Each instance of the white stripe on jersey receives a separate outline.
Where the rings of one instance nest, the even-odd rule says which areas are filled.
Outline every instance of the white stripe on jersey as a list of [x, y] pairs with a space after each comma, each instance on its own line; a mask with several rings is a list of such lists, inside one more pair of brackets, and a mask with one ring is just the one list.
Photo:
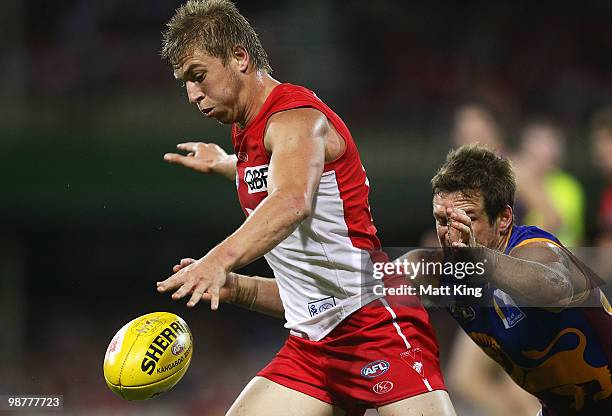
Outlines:
[[373, 265], [368, 251], [355, 247], [350, 239], [345, 217], [345, 213], [335, 172], [329, 171], [323, 174], [313, 201], [312, 215], [301, 223], [296, 230], [265, 256], [276, 277], [280, 294], [285, 310], [286, 328], [306, 335], [308, 339], [317, 341], [323, 338], [346, 317], [366, 304], [380, 297], [373, 294], [372, 286], [377, 283], [372, 278]]

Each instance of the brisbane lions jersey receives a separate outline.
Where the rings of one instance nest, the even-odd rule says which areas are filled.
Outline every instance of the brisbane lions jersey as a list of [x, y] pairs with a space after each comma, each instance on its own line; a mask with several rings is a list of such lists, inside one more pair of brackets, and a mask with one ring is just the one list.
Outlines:
[[[612, 309], [601, 289], [593, 285], [589, 278], [590, 289], [572, 306], [564, 308], [543, 308], [518, 306], [510, 296], [493, 285], [489, 285], [478, 308], [468, 303], [455, 305], [450, 311], [469, 336], [524, 389], [539, 398], [543, 407], [542, 416], [591, 416], [612, 414], [612, 379], [611, 370], [612, 350]], [[534, 242], [542, 242], [561, 247], [559, 240], [553, 235], [534, 226], [512, 226], [503, 254], [509, 255], [512, 249]]]
[[280, 84], [272, 90], [256, 117], [243, 129], [234, 124], [232, 128], [232, 139], [237, 159], [236, 182], [240, 204], [247, 218], [268, 195], [267, 180], [271, 157], [264, 147], [265, 128], [269, 119], [274, 113], [299, 108], [313, 108], [324, 114], [347, 145], [342, 155], [335, 160], [325, 164], [318, 188], [314, 196], [312, 213], [284, 240], [264, 256], [274, 272], [285, 311], [286, 326], [293, 334], [317, 341], [321, 339], [346, 317], [377, 297], [369, 290], [361, 290], [367, 280], [364, 270], [372, 270], [370, 253], [380, 250], [380, 245], [372, 219], [368, 202], [369, 184], [355, 144], [347, 127], [340, 118], [311, 91], [305, 88], [289, 84]]

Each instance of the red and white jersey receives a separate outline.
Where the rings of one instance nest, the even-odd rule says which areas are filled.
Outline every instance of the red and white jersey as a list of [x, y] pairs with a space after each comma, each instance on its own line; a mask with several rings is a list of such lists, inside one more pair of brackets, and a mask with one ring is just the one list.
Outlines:
[[267, 196], [267, 178], [271, 156], [264, 147], [265, 130], [269, 117], [278, 112], [296, 108], [311, 107], [323, 113], [346, 143], [346, 150], [339, 158], [325, 165], [318, 188], [314, 197], [312, 214], [299, 225], [294, 232], [264, 256], [275, 274], [284, 308], [287, 328], [316, 342], [326, 335], [346, 317], [377, 297], [370, 290], [363, 294], [362, 287], [371, 277], [365, 276], [365, 270], [372, 270], [370, 254], [379, 250], [380, 245], [372, 219], [368, 202], [369, 184], [355, 144], [347, 127], [340, 118], [311, 91], [305, 88], [289, 84], [280, 84], [273, 89], [257, 116], [242, 131], [235, 124], [232, 129], [232, 138], [237, 159], [237, 173], [236, 182], [241, 206], [248, 217]]

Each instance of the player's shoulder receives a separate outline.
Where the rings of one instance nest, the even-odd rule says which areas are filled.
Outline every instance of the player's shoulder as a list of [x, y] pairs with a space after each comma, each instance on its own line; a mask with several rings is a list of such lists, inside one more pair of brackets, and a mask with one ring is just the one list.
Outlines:
[[531, 243], [540, 242], [551, 242], [557, 245], [562, 245], [556, 236], [536, 226], [524, 225], [513, 225], [510, 234], [507, 246], [506, 247], [506, 253], [515, 248], [521, 246]]
[[303, 86], [298, 85], [289, 83], [281, 83], [275, 87], [272, 93], [274, 101], [295, 100], [319, 100], [316, 94], [311, 90]]

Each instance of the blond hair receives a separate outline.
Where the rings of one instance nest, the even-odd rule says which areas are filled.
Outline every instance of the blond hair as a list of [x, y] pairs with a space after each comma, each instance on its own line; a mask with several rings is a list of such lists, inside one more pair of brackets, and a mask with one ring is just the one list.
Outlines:
[[245, 17], [240, 14], [234, 3], [228, 0], [190, 0], [177, 9], [174, 15], [167, 24], [164, 32], [161, 52], [162, 58], [175, 68], [186, 55], [199, 49], [214, 57], [221, 58], [225, 65], [230, 57], [235, 46], [241, 46], [248, 52], [253, 68], [269, 72], [273, 71], [269, 64], [267, 55], [256, 33]]

